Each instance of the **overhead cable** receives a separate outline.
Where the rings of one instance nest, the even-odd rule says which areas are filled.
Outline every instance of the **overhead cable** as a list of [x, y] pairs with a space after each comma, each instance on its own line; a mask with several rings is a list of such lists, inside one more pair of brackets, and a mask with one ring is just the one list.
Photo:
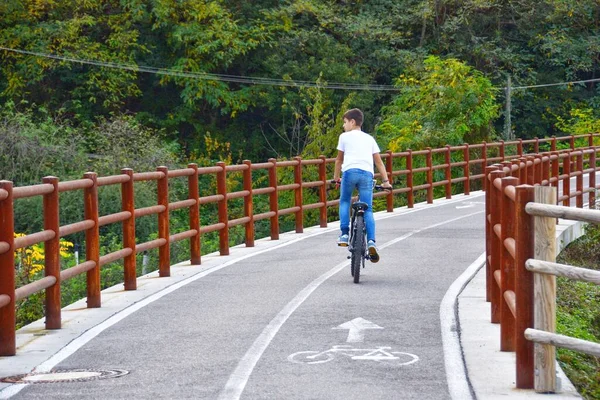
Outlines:
[[171, 69], [144, 66], [101, 61], [89, 60], [23, 50], [8, 48], [0, 46], [0, 50], [3, 50], [23, 54], [69, 62], [98, 66], [116, 69], [127, 70], [134, 72], [142, 72], [163, 75], [215, 81], [276, 86], [299, 87], [316, 87], [328, 89], [351, 90], [382, 91], [399, 91], [400, 89], [396, 87], [388, 85], [376, 85], [344, 83], [330, 83], [320, 84], [315, 82], [279, 79], [233, 75], [182, 71]]
[[[315, 87], [327, 89], [371, 91], [400, 91], [400, 88], [390, 85], [355, 84], [351, 83], [330, 83], [320, 84], [316, 82], [258, 77], [182, 71], [173, 69], [153, 67], [102, 61], [90, 60], [37, 52], [4, 47], [0, 46], [0, 50], [68, 62], [91, 65], [115, 69], [128, 70], [134, 72], [140, 72], [179, 77], [205, 80], [260, 85], [280, 86], [289, 87]], [[600, 78], [584, 80], [524, 86], [512, 86], [510, 90], [516, 90], [562, 86], [596, 82], [600, 81]], [[508, 89], [504, 86], [503, 90]]]

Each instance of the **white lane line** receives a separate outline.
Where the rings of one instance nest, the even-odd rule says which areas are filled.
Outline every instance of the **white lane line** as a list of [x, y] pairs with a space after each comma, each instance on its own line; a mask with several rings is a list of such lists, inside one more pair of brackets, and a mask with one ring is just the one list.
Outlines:
[[[330, 232], [340, 228], [335, 227], [321, 230], [312, 234], [303, 236], [278, 245], [243, 256], [206, 270], [170, 286], [116, 313], [112, 316], [94, 327], [84, 332], [44, 362], [33, 369], [32, 373], [44, 373], [49, 371], [101, 333], [141, 308], [188, 284], [219, 270], [254, 256], [270, 251], [279, 249], [309, 238]], [[413, 209], [403, 208], [397, 213], [389, 213], [383, 212], [374, 214], [377, 220], [399, 217], [416, 212], [428, 210], [459, 202], [467, 201], [484, 195], [483, 191], [479, 193], [473, 193], [469, 196], [465, 195], [449, 200], [439, 199], [432, 204], [422, 203], [417, 203]], [[29, 385], [25, 384], [13, 384], [0, 390], [0, 400], [8, 399]]]
[[[323, 283], [328, 279], [349, 265], [349, 261], [344, 261], [316, 279], [297, 294], [270, 322], [264, 329], [240, 361], [228, 380], [223, 390], [219, 396], [219, 400], [238, 400], [243, 392], [248, 381], [257, 363], [275, 336], [286, 321], [297, 308]], [[417, 233], [465, 218], [483, 213], [485, 211], [479, 211], [438, 223], [416, 230], [385, 243], [379, 248], [382, 249], [404, 240]]]
[[446, 293], [440, 305], [440, 319], [444, 356], [446, 376], [449, 392], [453, 400], [475, 399], [471, 390], [462, 351], [461, 343], [460, 343], [457, 302], [461, 292], [485, 263], [485, 251], [455, 280]]

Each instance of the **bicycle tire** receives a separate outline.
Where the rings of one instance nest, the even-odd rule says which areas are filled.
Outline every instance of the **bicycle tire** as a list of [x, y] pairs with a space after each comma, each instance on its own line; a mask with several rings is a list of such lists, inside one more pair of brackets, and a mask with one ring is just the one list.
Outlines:
[[362, 215], [357, 215], [355, 223], [355, 229], [353, 237], [353, 245], [351, 259], [351, 266], [355, 285], [358, 284], [360, 279], [360, 272], [364, 255], [366, 243], [365, 244], [364, 224], [364, 220]]

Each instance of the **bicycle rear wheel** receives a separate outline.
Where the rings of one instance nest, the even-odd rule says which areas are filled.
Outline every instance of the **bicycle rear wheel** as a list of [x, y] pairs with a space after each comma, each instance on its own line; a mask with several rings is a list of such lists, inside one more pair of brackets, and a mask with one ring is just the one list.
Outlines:
[[357, 215], [355, 223], [355, 230], [353, 236], [352, 250], [351, 257], [351, 266], [352, 274], [354, 279], [354, 283], [359, 283], [360, 277], [360, 272], [362, 264], [362, 260], [364, 256], [366, 244], [365, 240], [364, 227], [364, 220], [362, 215]]

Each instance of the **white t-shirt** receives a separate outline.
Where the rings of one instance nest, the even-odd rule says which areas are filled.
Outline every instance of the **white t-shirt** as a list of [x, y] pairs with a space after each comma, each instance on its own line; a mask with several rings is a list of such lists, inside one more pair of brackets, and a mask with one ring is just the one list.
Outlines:
[[381, 152], [374, 138], [370, 135], [360, 130], [352, 130], [341, 134], [338, 141], [337, 150], [344, 152], [344, 156], [342, 168], [342, 172], [355, 168], [361, 169], [370, 172], [374, 175], [373, 158], [373, 154]]

